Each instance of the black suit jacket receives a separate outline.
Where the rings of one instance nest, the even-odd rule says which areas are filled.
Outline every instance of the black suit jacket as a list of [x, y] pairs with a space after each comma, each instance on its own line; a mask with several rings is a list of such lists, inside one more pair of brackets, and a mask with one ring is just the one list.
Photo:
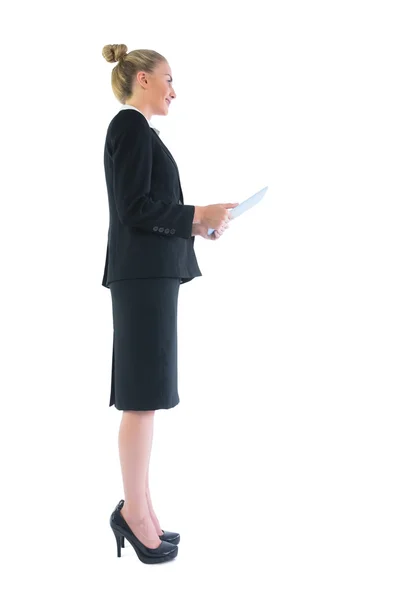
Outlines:
[[122, 279], [160, 277], [179, 277], [182, 283], [202, 275], [197, 262], [194, 250], [194, 237], [191, 233], [195, 207], [184, 204], [178, 168], [170, 152], [141, 112], [129, 109], [118, 112], [108, 126], [104, 150], [104, 164], [109, 206], [109, 225], [106, 257], [102, 285], [107, 288], [111, 282]]

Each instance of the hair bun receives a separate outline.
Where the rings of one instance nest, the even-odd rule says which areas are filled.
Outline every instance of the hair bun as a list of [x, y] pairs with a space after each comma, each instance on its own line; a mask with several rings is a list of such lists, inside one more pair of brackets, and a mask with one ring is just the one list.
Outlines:
[[106, 61], [112, 63], [117, 62], [123, 58], [127, 53], [127, 46], [124, 44], [113, 44], [111, 45], [107, 45], [103, 47], [102, 54]]

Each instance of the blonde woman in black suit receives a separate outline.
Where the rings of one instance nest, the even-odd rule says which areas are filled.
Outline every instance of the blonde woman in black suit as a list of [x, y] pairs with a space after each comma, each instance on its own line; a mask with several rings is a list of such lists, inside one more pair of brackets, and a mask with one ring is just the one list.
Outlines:
[[[230, 215], [228, 210], [238, 204], [215, 204], [202, 207], [184, 204], [178, 169], [174, 159], [151, 123], [152, 115], [168, 115], [170, 103], [176, 98], [170, 66], [163, 56], [152, 50], [136, 50], [128, 53], [125, 45], [104, 45], [103, 56], [109, 62], [117, 62], [111, 75], [112, 90], [122, 106], [108, 126], [104, 150], [104, 165], [110, 217], [105, 264], [102, 285], [111, 291], [114, 336], [113, 345], [110, 405], [122, 411], [118, 442], [125, 499], [119, 502], [109, 518], [116, 540], [119, 557], [126, 538], [132, 545], [141, 561], [149, 564], [173, 559], [178, 553], [179, 534], [161, 529], [151, 501], [149, 486], [149, 469], [155, 410], [174, 408], [179, 402], [177, 383], [177, 304], [180, 285], [201, 275], [194, 251], [195, 235], [216, 241], [228, 226]], [[216, 230], [208, 236], [208, 228]]]

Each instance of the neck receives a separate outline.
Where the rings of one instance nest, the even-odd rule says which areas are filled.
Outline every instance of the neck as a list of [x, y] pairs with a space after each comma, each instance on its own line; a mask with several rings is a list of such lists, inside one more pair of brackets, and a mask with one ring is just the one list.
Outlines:
[[132, 98], [124, 104], [128, 104], [136, 108], [142, 112], [149, 121], [152, 117], [152, 113], [150, 107], [146, 105], [141, 101], [138, 99], [136, 99]]

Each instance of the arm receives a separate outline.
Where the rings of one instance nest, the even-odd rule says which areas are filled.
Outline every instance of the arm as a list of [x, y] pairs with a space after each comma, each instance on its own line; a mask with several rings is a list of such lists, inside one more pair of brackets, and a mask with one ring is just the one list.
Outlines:
[[130, 115], [124, 114], [125, 118], [117, 121], [112, 137], [112, 144], [113, 152], [112, 156], [114, 177], [113, 184], [114, 195], [118, 217], [123, 225], [140, 229], [147, 232], [157, 232], [160, 227], [171, 230], [169, 234], [188, 239], [192, 236], [192, 226], [196, 207], [189, 205], [181, 205], [160, 201], [154, 201], [150, 195], [152, 162], [152, 145], [150, 128], [144, 117], [138, 113], [129, 110]]

